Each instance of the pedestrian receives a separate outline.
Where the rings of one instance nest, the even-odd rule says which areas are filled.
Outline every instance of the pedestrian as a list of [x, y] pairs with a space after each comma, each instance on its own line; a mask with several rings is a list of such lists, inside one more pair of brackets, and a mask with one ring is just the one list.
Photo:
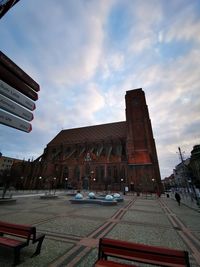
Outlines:
[[175, 194], [175, 198], [179, 206], [180, 206], [180, 203], [181, 199], [180, 195], [177, 191]]

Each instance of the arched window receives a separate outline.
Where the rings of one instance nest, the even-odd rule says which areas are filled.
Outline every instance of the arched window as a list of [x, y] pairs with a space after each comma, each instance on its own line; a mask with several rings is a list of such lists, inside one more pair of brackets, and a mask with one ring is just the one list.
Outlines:
[[88, 164], [86, 164], [85, 169], [85, 175], [88, 176], [90, 175], [90, 165]]
[[112, 178], [112, 173], [111, 168], [112, 167], [108, 166], [107, 171], [107, 176], [110, 178]]
[[120, 179], [124, 179], [125, 182], [125, 168], [126, 167], [122, 166], [120, 172]]
[[80, 178], [80, 170], [79, 166], [76, 166], [74, 170], [74, 177], [78, 182]]
[[64, 178], [68, 178], [69, 174], [69, 170], [67, 166], [64, 166], [63, 172], [63, 176]]
[[100, 177], [102, 181], [104, 178], [104, 166], [100, 166]]
[[119, 179], [118, 174], [117, 166], [113, 166], [113, 172], [114, 182], [117, 183], [118, 181], [118, 177]]
[[99, 167], [96, 167], [95, 170], [95, 177], [96, 181], [99, 181], [100, 177]]

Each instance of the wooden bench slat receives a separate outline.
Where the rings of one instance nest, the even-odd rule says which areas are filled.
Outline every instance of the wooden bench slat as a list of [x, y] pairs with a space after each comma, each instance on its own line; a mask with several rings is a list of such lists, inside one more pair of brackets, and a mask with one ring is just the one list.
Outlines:
[[27, 243], [19, 240], [18, 240], [5, 237], [0, 237], [0, 244], [4, 245], [8, 247], [12, 247], [15, 248], [13, 247], [25, 246], [26, 244]]
[[152, 259], [158, 263], [166, 262], [170, 263], [169, 262], [176, 264], [184, 264], [185, 262], [184, 258], [182, 257], [175, 257], [174, 255], [164, 254], [148, 253], [150, 252], [146, 250], [144, 251], [133, 250], [129, 250], [118, 248], [114, 248], [106, 247], [102, 249], [103, 254], [104, 253], [110, 255], [114, 257], [120, 257], [125, 258], [130, 260], [134, 260], [133, 259], [138, 261], [138, 259], [143, 260], [143, 262], [151, 263]]
[[125, 241], [113, 239], [105, 238], [101, 238], [99, 242], [99, 252], [98, 259], [97, 263], [102, 260], [106, 261], [114, 258], [118, 258], [132, 261], [133, 262], [139, 262], [154, 265], [176, 267], [190, 266], [188, 252], [180, 250], [155, 246], [153, 246]]
[[104, 244], [104, 242], [107, 246], [109, 241], [109, 246], [115, 247], [115, 246], [127, 249], [130, 248], [132, 251], [132, 249], [141, 251], [142, 250], [148, 250], [149, 252], [153, 252], [157, 253], [166, 254], [166, 253], [171, 255], [183, 257], [184, 256], [184, 252], [183, 251], [174, 249], [161, 247], [157, 246], [152, 246], [144, 244], [139, 243], [135, 243], [127, 241], [118, 240], [114, 239], [105, 238], [101, 240], [102, 244]]
[[131, 265], [123, 263], [124, 264], [108, 260], [99, 260], [95, 265], [95, 267], [138, 267], [135, 265]]
[[[0, 221], [0, 247], [5, 247], [12, 248], [14, 251], [14, 265], [17, 265], [20, 261], [20, 254], [21, 248], [22, 248], [29, 245], [29, 241], [32, 240], [32, 244], [37, 242], [37, 246], [35, 251], [33, 255], [31, 256], [35, 256], [39, 254], [40, 254], [42, 243], [44, 239], [45, 235], [43, 234], [36, 234], [36, 227], [29, 225], [23, 225], [4, 222]], [[11, 238], [10, 236], [19, 237], [25, 239], [25, 243], [24, 241]]]

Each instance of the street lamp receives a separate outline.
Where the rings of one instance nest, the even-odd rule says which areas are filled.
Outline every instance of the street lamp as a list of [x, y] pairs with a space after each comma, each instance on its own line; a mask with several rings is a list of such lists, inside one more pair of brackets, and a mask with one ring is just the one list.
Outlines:
[[150, 179], [152, 180], [152, 191], [154, 194], [156, 189], [155, 188], [155, 182], [154, 184], [155, 180], [154, 178]]
[[58, 178], [54, 177], [53, 180], [54, 180], [53, 185], [54, 183], [54, 196], [56, 192], [56, 179]]
[[43, 177], [39, 176], [39, 186], [41, 190], [41, 184], [42, 178]]
[[[94, 172], [95, 171], [92, 171], [90, 172], [91, 176], [91, 181], [89, 181], [89, 188], [90, 186], [89, 190], [92, 190], [92, 182], [93, 182], [95, 178], [93, 178]], [[91, 183], [91, 187], [90, 185]]]
[[65, 181], [65, 191], [67, 188], [68, 178], [66, 176]]
[[[38, 177], [38, 180], [36, 180], [36, 189], [37, 189], [37, 194], [41, 186], [41, 180], [42, 180], [42, 177], [40, 176]], [[38, 181], [39, 180], [39, 181]]]
[[124, 179], [122, 177], [120, 180], [121, 183], [120, 188], [121, 186], [121, 190], [122, 192], [123, 183]]

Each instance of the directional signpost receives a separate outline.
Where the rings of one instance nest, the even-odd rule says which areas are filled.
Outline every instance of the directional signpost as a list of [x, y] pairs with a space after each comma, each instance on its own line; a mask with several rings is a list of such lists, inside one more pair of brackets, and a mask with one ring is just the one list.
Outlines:
[[0, 51], [0, 123], [17, 129], [22, 131], [29, 132], [33, 129], [29, 122], [33, 120], [33, 116], [32, 112], [36, 107], [34, 102], [39, 98], [37, 93], [40, 89], [39, 84], [37, 83], [8, 57]]
[[22, 131], [28, 132], [29, 133], [32, 129], [32, 128], [31, 124], [16, 117], [9, 113], [5, 112], [2, 110], [0, 110], [0, 122], [5, 125], [18, 129]]
[[36, 108], [34, 107], [36, 107], [34, 102], [19, 92], [15, 89], [10, 86], [1, 80], [0, 81], [0, 94], [5, 96], [11, 99], [15, 102], [23, 106], [32, 111]]
[[18, 2], [20, 1], [18, 0], [4, 0], [0, 1], [0, 19], [4, 16], [6, 12]]
[[0, 95], [0, 107], [8, 112], [13, 113], [13, 114], [22, 118], [28, 121], [32, 121], [33, 119], [33, 115], [30, 111], [26, 110], [22, 107], [16, 103], [11, 100], [7, 98], [2, 95]]

